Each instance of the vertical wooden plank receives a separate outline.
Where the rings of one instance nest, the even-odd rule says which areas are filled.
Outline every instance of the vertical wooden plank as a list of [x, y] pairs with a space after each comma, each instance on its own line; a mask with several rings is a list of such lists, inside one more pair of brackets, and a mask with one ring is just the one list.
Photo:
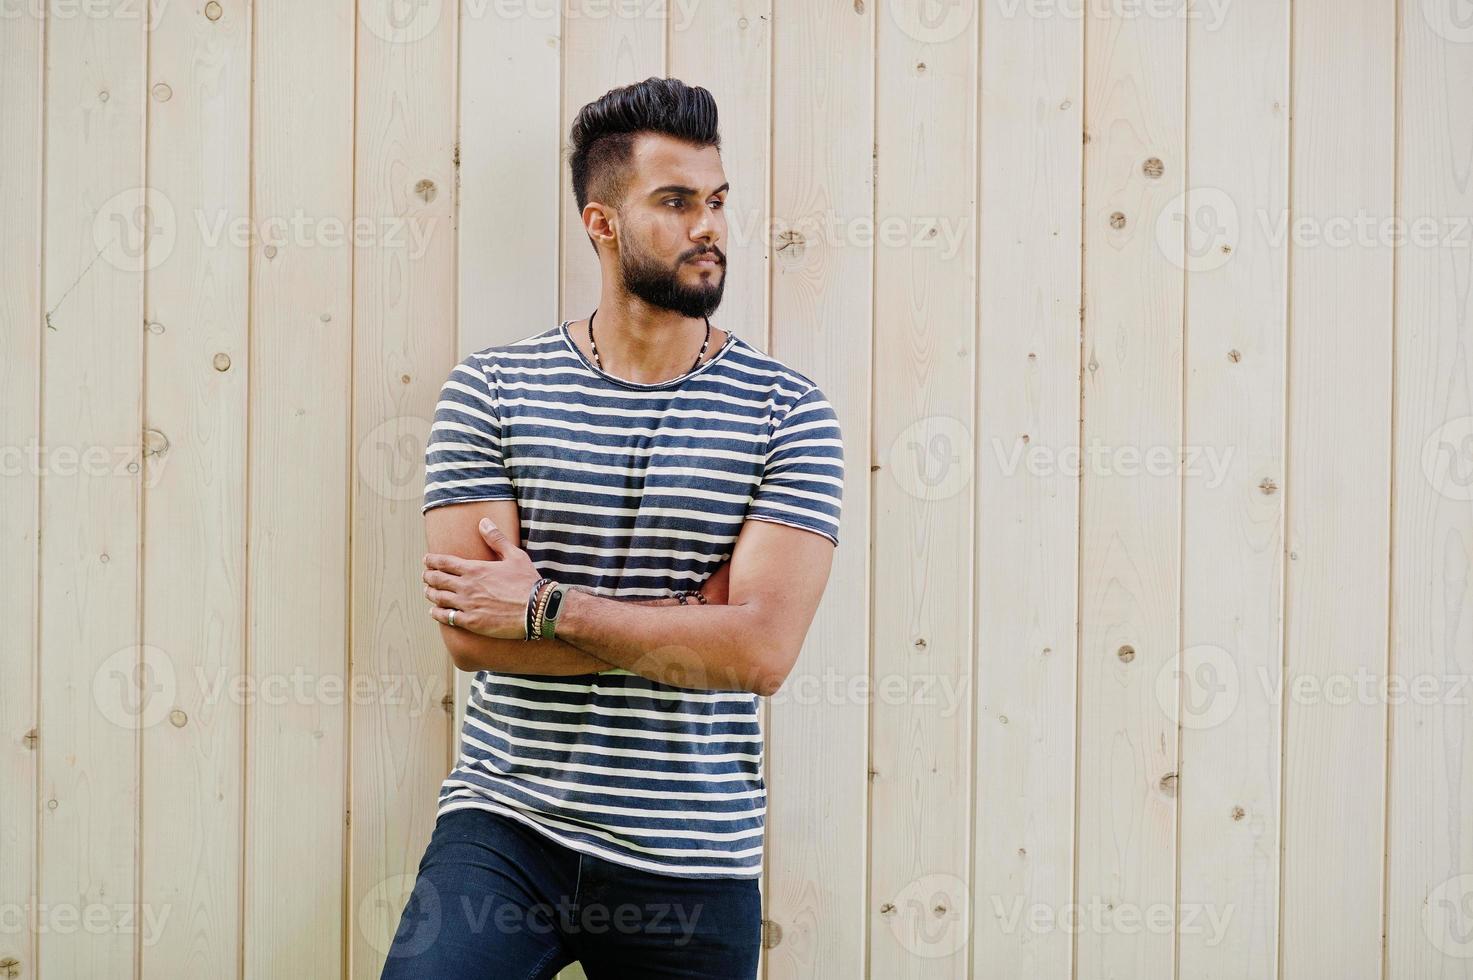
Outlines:
[[821, 692], [864, 684], [869, 675], [870, 384], [873, 318], [871, 239], [874, 185], [874, 4], [775, 5], [772, 31], [773, 94], [772, 201], [771, 352], [818, 381], [838, 413], [845, 439], [846, 473], [841, 541], [829, 585], [785, 690], [770, 699], [766, 749], [769, 796], [765, 852], [767, 917], [773, 924], [764, 963], [767, 977], [865, 976], [866, 924], [875, 906], [866, 895], [867, 818], [868, 706], [862, 697], [823, 697]]
[[[770, 252], [766, 233], [769, 220], [769, 166], [771, 150], [771, 0], [716, 0], [710, 3], [672, 6], [667, 19], [668, 75], [709, 90], [717, 102], [722, 143], [722, 165], [731, 186], [724, 207], [728, 238], [720, 247], [726, 252], [725, 283], [721, 305], [713, 323], [764, 350], [769, 350], [768, 298]], [[760, 727], [765, 740], [771, 737], [771, 699], [763, 700]], [[767, 877], [760, 879], [766, 916]], [[759, 962], [759, 975], [765, 975], [765, 955]]]
[[[457, 205], [456, 328], [444, 332], [431, 369], [443, 380], [463, 356], [488, 346], [511, 342], [555, 325], [558, 315], [559, 279], [560, 196], [569, 185], [567, 163], [561, 152], [561, 15], [557, 4], [508, 5], [491, 3], [477, 7], [468, 2], [460, 10]], [[456, 763], [472, 672], [456, 671], [440, 641], [437, 625], [426, 616], [425, 642], [433, 645], [454, 677], [455, 709], [447, 753], [447, 769]], [[424, 430], [428, 434], [438, 389], [423, 402]], [[506, 97], [508, 85], [517, 85], [517, 98]]]
[[[0, 210], [9, 233], [0, 238], [0, 499], [0, 621], [9, 624], [0, 643], [0, 783], [6, 788], [0, 795], [0, 908], [26, 909], [36, 896], [38, 743], [39, 739], [37, 595], [38, 499], [41, 469], [32, 453], [40, 443], [38, 406], [43, 330], [40, 304], [43, 85], [44, 24], [28, 7], [0, 21], [0, 47], [6, 58], [0, 97]], [[29, 922], [11, 919], [0, 933], [0, 962], [14, 960], [14, 977], [32, 980], [37, 976], [36, 934]]]
[[722, 140], [721, 161], [731, 187], [723, 210], [728, 224], [726, 279], [721, 307], [712, 322], [766, 351], [769, 260], [768, 228], [768, 170], [771, 138], [769, 58], [772, 15], [772, 0], [712, 0], [706, 4], [670, 5], [668, 23], [669, 76], [709, 90], [717, 102]]
[[1080, 977], [1173, 975], [1173, 933], [1140, 927], [1158, 907], [1175, 908], [1177, 727], [1156, 701], [1157, 676], [1179, 651], [1179, 554], [1181, 410], [1182, 283], [1180, 231], [1157, 236], [1156, 219], [1185, 186], [1184, 107], [1185, 19], [1093, 5], [1085, 17], [1084, 320], [1080, 558], [1080, 654], [1076, 901], [1086, 908], [1105, 908], [1101, 926], [1077, 932], [1076, 969]]
[[1453, 5], [1401, 6], [1397, 211], [1411, 232], [1396, 255], [1392, 531], [1391, 674], [1401, 682], [1390, 704], [1389, 821], [1387, 842], [1386, 979], [1473, 978], [1473, 938], [1468, 929], [1473, 898], [1473, 729], [1468, 680], [1473, 674], [1473, 399], [1473, 316], [1470, 311], [1473, 187], [1469, 186], [1468, 120], [1473, 117], [1473, 32], [1466, 21], [1453, 20]]
[[578, 0], [564, 0], [562, 84], [563, 104], [560, 134], [560, 163], [562, 211], [560, 255], [561, 283], [559, 319], [585, 318], [598, 305], [601, 279], [599, 261], [584, 229], [573, 193], [567, 163], [571, 148], [566, 139], [578, 111], [613, 88], [665, 75], [665, 4], [656, 3], [588, 4]]
[[887, 694], [872, 705], [870, 973], [889, 978], [964, 978], [969, 975], [972, 751], [974, 505], [976, 501], [972, 448], [976, 411], [976, 223], [979, 18], [974, 3], [963, 2], [942, 19], [926, 18], [912, 5], [895, 5], [876, 19], [875, 64], [875, 160], [874, 269], [874, 411], [874, 554], [888, 557], [873, 568], [873, 676]]
[[1083, 26], [1077, 17], [1016, 17], [1003, 2], [988, 2], [981, 11], [980, 247], [976, 468], [976, 681], [966, 693], [976, 698], [976, 775], [972, 975], [1068, 980], [1072, 961], [1071, 936], [1064, 928], [1037, 933], [1026, 925], [1032, 908], [1063, 909], [1072, 901], [1078, 541], [1078, 473], [1057, 463], [1078, 447], [1080, 380], [1080, 243]]
[[351, 647], [351, 829], [349, 977], [379, 977], [434, 824], [447, 749], [449, 661], [423, 597], [423, 453], [434, 403], [454, 352], [456, 314], [455, 213], [456, 16], [454, 5], [420, 5], [395, 20], [387, 7], [359, 7], [354, 216], [368, 232], [351, 252], [354, 262], [353, 445]]
[[138, 646], [140, 449], [144, 270], [158, 253], [156, 201], [144, 192], [146, 14], [136, 7], [131, 14], [109, 9], [110, 16], [47, 18], [46, 89], [41, 428], [48, 455], [41, 482], [40, 595], [41, 801], [39, 906], [79, 916], [97, 907], [107, 910], [107, 928], [66, 932], [47, 929], [38, 937], [41, 976], [135, 976], [138, 935], [123, 928], [116, 911], [136, 902], [138, 842], [138, 734], [156, 705], [153, 665]]
[[1276, 0], [1246, 0], [1227, 7], [1221, 19], [1205, 16], [1189, 21], [1189, 190], [1170, 204], [1156, 225], [1187, 273], [1184, 513], [1182, 650], [1158, 679], [1158, 705], [1181, 730], [1180, 893], [1179, 976], [1227, 976], [1271, 980], [1277, 973], [1281, 719], [1274, 688], [1282, 665], [1285, 376], [1288, 241], [1271, 237], [1272, 228], [1288, 214], [1289, 8]]
[[247, 426], [249, 243], [244, 234], [250, 213], [250, 20], [248, 4], [223, 5], [212, 19], [202, 7], [164, 6], [150, 36], [149, 187], [172, 212], [174, 233], [148, 274], [146, 343], [144, 543], [143, 637], [148, 653], [167, 665], [164, 710], [150, 712], [143, 730], [143, 772], [141, 889], [145, 910], [163, 915], [161, 933], [143, 938], [142, 975], [234, 977], [238, 970], [244, 746], [238, 682], [244, 670], [246, 430]]
[[[1361, 215], [1383, 220], [1394, 214], [1395, 5], [1368, 0], [1302, 0], [1293, 5], [1291, 205], [1298, 223], [1290, 263], [1287, 508], [1284, 803], [1280, 973], [1285, 977], [1328, 976], [1354, 980], [1381, 976], [1386, 735], [1386, 706], [1382, 698], [1342, 697], [1359, 670], [1383, 677], [1387, 667], [1392, 302], [1393, 249], [1373, 233], [1345, 235]], [[1326, 886], [1333, 887], [1333, 915], [1326, 910]]]
[[[318, 4], [256, 0], [253, 160], [254, 221], [264, 232], [253, 253], [251, 296], [252, 361], [249, 478], [248, 675], [256, 690], [290, 690], [293, 678], [340, 679], [348, 672], [348, 487], [351, 476], [352, 254], [353, 160], [355, 5], [347, 0]], [[247, 708], [247, 755], [244, 973], [246, 977], [335, 976], [344, 973], [348, 756], [345, 697], [257, 697]]]

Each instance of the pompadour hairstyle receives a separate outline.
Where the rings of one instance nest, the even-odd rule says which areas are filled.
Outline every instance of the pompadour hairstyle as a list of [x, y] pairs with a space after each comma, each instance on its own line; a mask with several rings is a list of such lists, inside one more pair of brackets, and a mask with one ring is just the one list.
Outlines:
[[[713, 95], [704, 87], [688, 86], [679, 79], [650, 77], [640, 82], [612, 89], [580, 109], [571, 125], [570, 173], [576, 203], [580, 214], [590, 198], [620, 209], [628, 189], [626, 178], [637, 134], [648, 132], [659, 133], [687, 141], [696, 146], [712, 146], [720, 150], [717, 107]], [[589, 237], [597, 254], [597, 244]]]

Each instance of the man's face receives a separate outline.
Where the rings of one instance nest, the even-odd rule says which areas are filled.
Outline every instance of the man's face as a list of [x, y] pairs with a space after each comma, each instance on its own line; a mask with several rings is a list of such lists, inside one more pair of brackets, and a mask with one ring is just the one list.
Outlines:
[[698, 148], [664, 135], [644, 134], [636, 142], [628, 190], [620, 215], [619, 266], [624, 288], [649, 304], [690, 317], [708, 317], [721, 303], [726, 277], [726, 221], [724, 213], [727, 183], [717, 149], [710, 147]]

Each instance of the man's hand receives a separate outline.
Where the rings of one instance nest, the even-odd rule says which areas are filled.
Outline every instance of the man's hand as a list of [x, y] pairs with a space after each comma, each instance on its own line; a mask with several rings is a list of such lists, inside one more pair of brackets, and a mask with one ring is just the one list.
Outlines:
[[532, 586], [540, 577], [528, 554], [509, 538], [488, 518], [482, 518], [477, 527], [492, 553], [492, 561], [473, 560], [447, 554], [431, 553], [425, 555], [425, 594], [430, 603], [430, 614], [437, 621], [448, 624], [451, 610], [455, 611], [454, 627], [493, 638], [526, 640], [526, 609]]
[[698, 591], [705, 597], [710, 604], [727, 604], [729, 598], [730, 558], [722, 563], [712, 575], [703, 583]]

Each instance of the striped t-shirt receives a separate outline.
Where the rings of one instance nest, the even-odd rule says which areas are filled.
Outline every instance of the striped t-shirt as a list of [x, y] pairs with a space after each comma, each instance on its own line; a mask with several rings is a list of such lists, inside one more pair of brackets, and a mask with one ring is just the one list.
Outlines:
[[[541, 333], [470, 354], [455, 367], [441, 389], [427, 448], [424, 509], [463, 501], [517, 499], [523, 547], [541, 574], [610, 598], [655, 598], [697, 588], [728, 558], [745, 519], [772, 521], [812, 531], [837, 544], [844, 470], [841, 433], [834, 409], [814, 382], [730, 332], [718, 351], [684, 375], [651, 385], [622, 380], [595, 367], [575, 344], [566, 321]], [[756, 877], [761, 870], [766, 804], [758, 694], [668, 686], [621, 667], [596, 673], [565, 676], [476, 671], [466, 709], [459, 759], [441, 787], [438, 813], [474, 806], [504, 814], [577, 851], [653, 872], [686, 877]]]

